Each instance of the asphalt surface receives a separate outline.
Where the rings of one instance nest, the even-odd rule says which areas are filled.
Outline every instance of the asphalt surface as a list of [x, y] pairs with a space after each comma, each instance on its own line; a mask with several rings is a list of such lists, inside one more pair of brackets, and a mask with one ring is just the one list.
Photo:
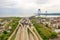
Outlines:
[[[33, 30], [36, 29], [34, 27], [28, 18], [24, 18], [21, 22], [18, 23], [22, 26], [19, 26], [16, 36], [14, 40], [42, 40], [40, 36], [37, 35], [39, 35], [38, 32], [34, 32]], [[37, 30], [35, 30], [35, 31], [36, 31]]]

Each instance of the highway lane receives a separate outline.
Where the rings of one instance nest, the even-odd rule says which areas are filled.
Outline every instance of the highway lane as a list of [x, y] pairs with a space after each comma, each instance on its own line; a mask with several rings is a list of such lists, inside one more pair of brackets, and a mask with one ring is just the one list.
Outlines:
[[[18, 30], [16, 35], [15, 40], [40, 40], [36, 33], [32, 30], [35, 28], [31, 26], [33, 25], [30, 24], [32, 24], [29, 19], [23, 19], [19, 24], [21, 25]], [[29, 34], [28, 32], [29, 29]]]
[[22, 20], [22, 18], [19, 22], [19, 23], [14, 31], [11, 35], [7, 40], [11, 40], [12, 36], [16, 33], [16, 31], [19, 27], [20, 23]]
[[29, 36], [29, 40], [35, 40], [33, 35], [30, 31]]
[[20, 36], [19, 36], [21, 32], [21, 27], [19, 27], [19, 28], [16, 35], [15, 40], [19, 40], [20, 38]]
[[35, 40], [39, 40], [39, 39], [36, 34], [35, 34], [33, 30], [32, 31], [30, 27], [28, 27], [28, 28], [33, 35], [35, 39]]

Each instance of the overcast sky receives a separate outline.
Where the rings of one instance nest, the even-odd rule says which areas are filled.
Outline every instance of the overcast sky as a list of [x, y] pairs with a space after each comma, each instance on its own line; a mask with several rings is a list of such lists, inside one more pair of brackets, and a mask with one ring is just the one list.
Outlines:
[[34, 14], [34, 13], [38, 11], [36, 10], [40, 8], [42, 12], [45, 12], [47, 9], [47, 11], [53, 13], [51, 12], [56, 13], [54, 12], [59, 13], [60, 13], [60, 0], [0, 0], [0, 16], [30, 16]]

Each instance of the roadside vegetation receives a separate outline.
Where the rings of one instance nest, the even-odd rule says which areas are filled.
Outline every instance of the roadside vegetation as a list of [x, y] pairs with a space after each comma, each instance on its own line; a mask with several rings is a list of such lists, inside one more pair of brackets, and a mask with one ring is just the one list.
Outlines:
[[54, 38], [58, 35], [57, 34], [56, 32], [52, 32], [52, 28], [45, 27], [48, 25], [43, 25], [42, 23], [38, 24], [37, 25], [36, 20], [32, 19], [31, 20], [31, 21], [35, 27], [40, 36], [44, 39], [42, 40], [49, 40], [49, 38]]
[[15, 33], [11, 38], [10, 40], [14, 40], [16, 36], [18, 29], [17, 29]]
[[[19, 22], [20, 18], [18, 17], [13, 17], [12, 19], [10, 18], [5, 18], [10, 21], [11, 20], [13, 21], [9, 22], [10, 23], [6, 25], [5, 30], [3, 30], [3, 31], [0, 35], [0, 40], [7, 40], [8, 38], [13, 32], [16, 28]], [[9, 26], [12, 28], [9, 30], [11, 32], [7, 32], [9, 31], [7, 29], [10, 27]]]

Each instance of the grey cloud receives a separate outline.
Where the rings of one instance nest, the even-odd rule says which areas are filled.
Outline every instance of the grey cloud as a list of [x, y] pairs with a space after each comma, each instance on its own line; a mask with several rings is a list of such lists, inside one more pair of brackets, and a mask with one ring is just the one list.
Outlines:
[[33, 9], [27, 10], [23, 9], [19, 8], [21, 9], [11, 8], [0, 8], [0, 16], [26, 16], [34, 14], [32, 13], [33, 11]]
[[[40, 8], [42, 9], [42, 11], [46, 11], [44, 10], [46, 8], [47, 10], [52, 10], [52, 11], [49, 11], [49, 12], [54, 12], [55, 9], [58, 8], [60, 10], [59, 8], [60, 8], [60, 6], [55, 6], [56, 8], [53, 8], [54, 6], [53, 7], [52, 6], [50, 7], [50, 5], [49, 4], [58, 5], [53, 3], [53, 2], [58, 0], [53, 0], [53, 2], [51, 0], [0, 0], [0, 16], [11, 16], [12, 15], [12, 16], [19, 16], [20, 15], [20, 16], [24, 16], [25, 15], [25, 16], [31, 15], [36, 12], [37, 9]], [[49, 1], [50, 3], [47, 2]], [[56, 10], [58, 12], [58, 10]], [[51, 1], [51, 2], [50, 1]], [[52, 2], [52, 3], [51, 2]], [[59, 4], [59, 3], [58, 4]], [[41, 6], [41, 7], [40, 6]], [[49, 9], [50, 8], [50, 9]], [[51, 8], [52, 8], [52, 9]], [[54, 9], [54, 10], [53, 10]], [[60, 12], [60, 11], [59, 11]], [[27, 15], [26, 15], [27, 14]]]
[[47, 3], [48, 0], [37, 0], [37, 2], [35, 3], [39, 4], [43, 4]]
[[0, 0], [0, 8], [3, 7], [14, 7], [16, 5], [16, 1], [10, 0], [11, 1], [7, 0]]

